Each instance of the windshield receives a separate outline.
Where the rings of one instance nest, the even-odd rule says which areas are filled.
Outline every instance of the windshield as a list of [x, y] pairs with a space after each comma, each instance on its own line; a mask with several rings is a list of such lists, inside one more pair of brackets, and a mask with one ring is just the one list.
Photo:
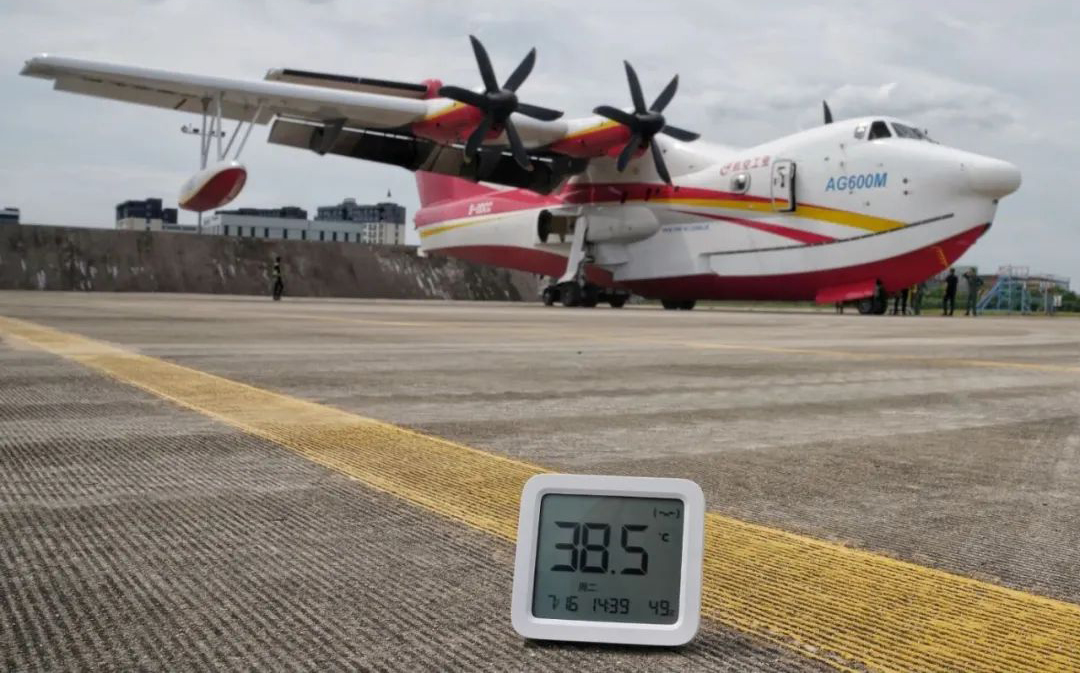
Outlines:
[[892, 126], [897, 137], [928, 141], [933, 142], [927, 133], [916, 128], [899, 123], [893, 121]]

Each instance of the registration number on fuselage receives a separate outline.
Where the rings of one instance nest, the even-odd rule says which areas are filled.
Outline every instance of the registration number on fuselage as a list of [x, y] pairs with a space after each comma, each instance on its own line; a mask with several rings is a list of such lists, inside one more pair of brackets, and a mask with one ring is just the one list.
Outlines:
[[878, 172], [876, 173], [871, 173], [835, 176], [829, 178], [825, 187], [825, 191], [844, 191], [868, 189], [883, 188], [887, 186], [888, 172]]

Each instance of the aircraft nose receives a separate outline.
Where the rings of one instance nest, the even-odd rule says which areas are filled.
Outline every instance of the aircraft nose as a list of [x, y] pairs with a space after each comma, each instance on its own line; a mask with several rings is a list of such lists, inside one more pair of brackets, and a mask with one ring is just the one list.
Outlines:
[[1021, 184], [1021, 175], [1019, 169], [1014, 165], [1005, 161], [980, 156], [977, 161], [972, 162], [965, 167], [971, 188], [977, 193], [994, 198], [1001, 198], [1015, 192]]

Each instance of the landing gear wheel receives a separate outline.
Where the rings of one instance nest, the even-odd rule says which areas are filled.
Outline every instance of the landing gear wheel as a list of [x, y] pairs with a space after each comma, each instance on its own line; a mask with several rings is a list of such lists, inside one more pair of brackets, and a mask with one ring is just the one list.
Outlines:
[[559, 291], [554, 287], [550, 286], [545, 288], [542, 293], [542, 301], [545, 306], [552, 306], [555, 302]]
[[612, 295], [607, 299], [608, 303], [611, 307], [616, 309], [621, 308], [626, 304], [628, 297], [624, 295]]
[[564, 307], [575, 307], [581, 305], [583, 292], [581, 287], [576, 283], [565, 283], [559, 287], [560, 298], [561, 302]]
[[679, 310], [693, 310], [696, 304], [696, 300], [685, 300], [679, 303]]
[[662, 305], [665, 310], [677, 310], [681, 307], [682, 301], [662, 299], [661, 302]]
[[859, 300], [856, 304], [859, 313], [863, 315], [881, 315], [885, 314], [888, 306], [888, 298], [867, 297]]
[[583, 290], [580, 305], [587, 308], [595, 308], [599, 302], [599, 289], [596, 285], [587, 284]]

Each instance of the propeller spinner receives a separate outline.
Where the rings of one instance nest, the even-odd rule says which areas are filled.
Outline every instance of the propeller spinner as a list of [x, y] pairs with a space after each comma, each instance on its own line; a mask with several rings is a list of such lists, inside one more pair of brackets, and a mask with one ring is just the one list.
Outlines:
[[683, 141], [692, 141], [698, 138], [699, 134], [667, 124], [662, 112], [674, 97], [678, 84], [678, 74], [674, 77], [659, 95], [650, 107], [646, 109], [644, 97], [636, 72], [628, 61], [624, 61], [630, 90], [634, 106], [634, 112], [630, 113], [612, 106], [602, 105], [595, 108], [594, 113], [626, 126], [631, 132], [631, 137], [619, 155], [616, 168], [622, 173], [635, 153], [646, 146], [650, 146], [657, 173], [669, 185], [672, 181], [659, 146], [653, 138], [658, 132]]
[[532, 167], [523, 144], [510, 116], [515, 112], [544, 121], [552, 121], [561, 117], [563, 112], [521, 102], [515, 93], [532, 71], [536, 57], [535, 47], [530, 51], [501, 87], [499, 87], [490, 59], [481, 42], [474, 36], [469, 36], [485, 88], [482, 93], [452, 85], [444, 86], [439, 89], [438, 95], [479, 108], [484, 114], [482, 121], [470, 135], [465, 146], [465, 157], [470, 161], [474, 159], [484, 139], [492, 129], [505, 129], [515, 161], [523, 168], [529, 171]]

